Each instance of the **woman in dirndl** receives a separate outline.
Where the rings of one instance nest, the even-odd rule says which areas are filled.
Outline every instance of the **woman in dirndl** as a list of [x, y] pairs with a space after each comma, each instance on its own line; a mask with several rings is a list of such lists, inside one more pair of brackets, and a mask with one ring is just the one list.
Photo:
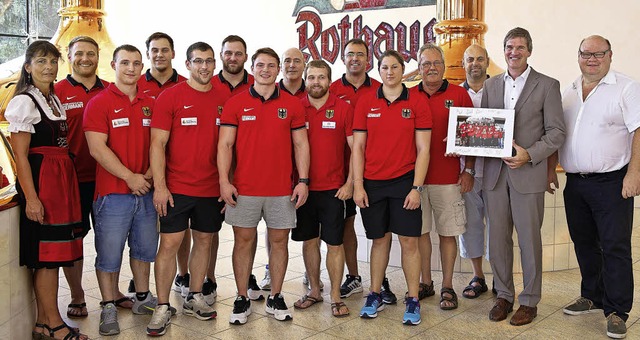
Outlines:
[[65, 111], [55, 94], [53, 85], [58, 71], [58, 65], [61, 55], [56, 46], [46, 41], [35, 41], [27, 49], [24, 62], [14, 96], [7, 106], [5, 117], [10, 124], [11, 144], [15, 155], [21, 211], [20, 228], [20, 264], [33, 270], [33, 280], [37, 309], [36, 324], [33, 331], [33, 339], [66, 339], [85, 340], [88, 336], [80, 334], [78, 330], [67, 326], [61, 317], [58, 308], [58, 287], [59, 267], [71, 266], [83, 256], [81, 217], [78, 184], [75, 168], [67, 146], [67, 127]]

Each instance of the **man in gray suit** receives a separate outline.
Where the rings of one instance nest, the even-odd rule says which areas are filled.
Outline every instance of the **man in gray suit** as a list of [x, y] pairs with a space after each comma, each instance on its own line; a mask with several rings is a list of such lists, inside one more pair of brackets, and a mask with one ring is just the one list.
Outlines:
[[558, 81], [537, 72], [527, 64], [527, 60], [532, 51], [532, 41], [528, 30], [518, 27], [509, 31], [504, 39], [504, 50], [507, 72], [491, 78], [485, 82], [481, 106], [485, 108], [515, 109], [513, 156], [501, 159], [495, 158], [485, 158], [483, 192], [490, 225], [489, 242], [490, 261], [493, 272], [498, 299], [488, 315], [491, 321], [502, 321], [512, 311], [515, 294], [513, 276], [513, 245], [512, 236], [514, 224], [518, 235], [523, 273], [524, 288], [518, 297], [520, 306], [509, 322], [516, 326], [530, 323], [537, 315], [537, 306], [541, 297], [542, 269], [542, 244], [540, 232], [544, 213], [544, 193], [547, 187], [547, 158], [561, 146], [565, 138], [565, 130], [559, 85]]

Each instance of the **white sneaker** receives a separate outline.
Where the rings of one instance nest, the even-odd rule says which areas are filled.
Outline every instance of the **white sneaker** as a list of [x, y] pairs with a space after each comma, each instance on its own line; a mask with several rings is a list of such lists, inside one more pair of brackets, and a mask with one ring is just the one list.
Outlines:
[[[311, 290], [311, 287], [310, 282], [308, 278], [307, 272], [305, 271], [302, 282], [307, 288], [309, 290]], [[324, 284], [321, 279], [320, 282], [320, 291], [323, 291], [324, 287]]]
[[268, 291], [271, 290], [271, 283], [270, 272], [268, 268], [268, 266], [265, 270], [265, 275], [263, 279], [260, 284], [261, 291], [262, 290]]
[[249, 300], [243, 296], [237, 296], [236, 301], [235, 299], [233, 310], [229, 322], [231, 324], [241, 325], [246, 323], [249, 315], [251, 314], [251, 300]]
[[157, 305], [157, 298], [153, 296], [152, 292], [148, 292], [147, 297], [143, 300], [138, 300], [136, 293], [133, 295], [133, 299], [134, 303], [131, 310], [133, 314], [143, 315], [144, 314], [150, 315], [153, 314], [155, 309]]
[[160, 336], [165, 334], [167, 328], [171, 322], [171, 312], [168, 305], [163, 304], [156, 307], [154, 312], [148, 325], [146, 330], [146, 334], [152, 336]]
[[255, 301], [259, 301], [264, 299], [264, 297], [261, 292], [261, 290], [257, 283], [257, 281], [255, 275], [251, 274], [249, 280], [248, 285], [247, 296], [250, 300]]
[[177, 274], [172, 287], [172, 290], [180, 293], [183, 298], [186, 297], [189, 292], [190, 275], [191, 274], [187, 273], [183, 276], [179, 276], [181, 275]]
[[207, 304], [202, 293], [193, 294], [190, 300], [188, 295], [183, 304], [183, 310], [184, 314], [188, 315], [193, 316], [198, 319], [203, 321], [208, 320], [215, 318], [217, 314], [215, 310]]

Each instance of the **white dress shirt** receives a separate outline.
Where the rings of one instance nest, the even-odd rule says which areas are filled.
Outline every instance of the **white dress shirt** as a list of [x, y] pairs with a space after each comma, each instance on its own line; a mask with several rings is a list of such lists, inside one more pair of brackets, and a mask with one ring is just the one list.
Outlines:
[[[481, 108], [481, 103], [483, 91], [482, 87], [477, 93], [464, 82], [460, 86], [464, 87], [467, 91], [472, 100], [474, 108]], [[482, 178], [483, 174], [484, 158], [482, 157], [476, 157], [475, 164], [475, 178]], [[465, 156], [460, 157], [461, 165], [461, 172], [465, 167]]]
[[528, 64], [526, 70], [519, 76], [514, 79], [510, 76], [508, 72], [505, 72], [504, 77], [504, 109], [514, 109], [517, 101], [522, 91], [531, 70], [531, 68]]
[[559, 150], [559, 161], [567, 173], [601, 173], [615, 171], [620, 169], [629, 163], [631, 156], [631, 149], [633, 133], [640, 125], [640, 83], [623, 74], [610, 70], [583, 101], [582, 82], [582, 76], [578, 77], [563, 93], [563, 108], [566, 127], [566, 141]]

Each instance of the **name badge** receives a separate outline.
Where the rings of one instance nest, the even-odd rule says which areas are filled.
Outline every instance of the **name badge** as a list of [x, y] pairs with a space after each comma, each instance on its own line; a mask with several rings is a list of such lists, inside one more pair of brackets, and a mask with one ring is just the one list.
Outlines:
[[150, 127], [151, 123], [151, 119], [149, 118], [144, 118], [143, 117], [142, 122], [143, 127]]
[[197, 117], [190, 117], [188, 118], [181, 118], [181, 125], [184, 126], [196, 126], [197, 124]]
[[220, 126], [220, 118], [216, 118], [216, 125], [219, 126]]
[[112, 127], [115, 128], [124, 127], [129, 126], [129, 119], [127, 118], [120, 118], [118, 119], [113, 119], [112, 122]]
[[244, 115], [242, 117], [242, 121], [254, 121], [256, 120], [256, 116], [252, 116]]
[[336, 127], [336, 122], [328, 121], [323, 121], [322, 124], [322, 128], [325, 129], [335, 129]]
[[381, 117], [381, 114], [379, 113], [370, 113], [366, 116], [369, 118], [377, 118]]

